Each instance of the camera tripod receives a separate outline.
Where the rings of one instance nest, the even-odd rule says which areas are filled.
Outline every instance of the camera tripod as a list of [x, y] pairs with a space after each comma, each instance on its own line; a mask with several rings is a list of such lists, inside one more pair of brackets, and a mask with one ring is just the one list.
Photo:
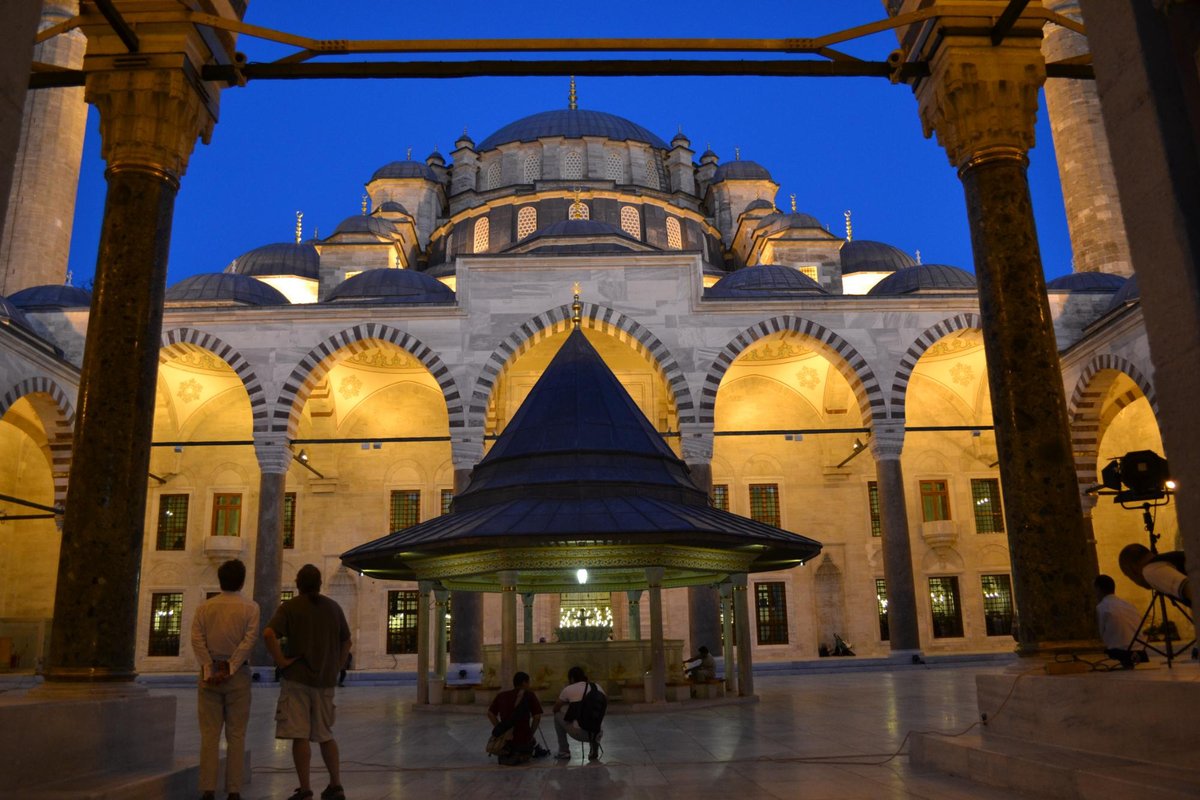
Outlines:
[[[1193, 621], [1186, 607], [1174, 597], [1154, 589], [1150, 601], [1132, 638], [1128, 649], [1132, 650], [1135, 644], [1141, 644], [1146, 650], [1150, 650], [1166, 658], [1168, 669], [1172, 668], [1173, 659], [1181, 653], [1186, 653], [1195, 643], [1195, 638], [1176, 647], [1172, 643], [1176, 640], [1173, 635], [1174, 627], [1170, 622], [1167, 615], [1167, 605], [1168, 601], [1191, 625]], [[1148, 619], [1155, 614], [1156, 608], [1161, 619], [1160, 629], [1163, 636], [1162, 649], [1156, 646], [1143, 636], [1143, 630]], [[1144, 503], [1142, 509], [1144, 526], [1149, 538], [1149, 551], [1157, 556], [1157, 542], [1160, 537], [1155, 531], [1154, 516], [1150, 513], [1150, 503]]]

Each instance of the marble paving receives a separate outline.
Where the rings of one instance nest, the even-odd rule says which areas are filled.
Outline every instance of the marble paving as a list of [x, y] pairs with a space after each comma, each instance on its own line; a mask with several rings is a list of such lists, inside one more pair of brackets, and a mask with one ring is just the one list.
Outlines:
[[[414, 686], [351, 686], [339, 691], [336, 731], [343, 758], [343, 780], [349, 800], [392, 798], [487, 800], [510, 797], [585, 800], [696, 798], [843, 800], [850, 798], [1007, 798], [1013, 793], [978, 786], [962, 780], [913, 770], [904, 755], [889, 760], [910, 731], [962, 731], [976, 720], [975, 675], [997, 667], [905, 668], [892, 671], [756, 677], [761, 703], [661, 713], [623, 714], [614, 709], [605, 721], [604, 753], [600, 763], [586, 764], [576, 744], [575, 759], [566, 763], [545, 759], [520, 767], [501, 767], [482, 753], [488, 727], [482, 708], [478, 715], [414, 712]], [[245, 800], [286, 799], [297, 785], [291, 767], [290, 744], [273, 740], [274, 686], [256, 687], [247, 745], [253, 752], [253, 783], [242, 792]], [[198, 744], [193, 691], [164, 688], [179, 699], [176, 755], [194, 760]], [[315, 752], [313, 785], [318, 792], [328, 781]], [[544, 718], [541, 729], [553, 749], [553, 724]]]

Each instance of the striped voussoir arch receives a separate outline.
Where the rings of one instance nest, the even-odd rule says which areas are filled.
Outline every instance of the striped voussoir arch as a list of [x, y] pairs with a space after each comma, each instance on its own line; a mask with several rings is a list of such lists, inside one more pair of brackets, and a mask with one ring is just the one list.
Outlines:
[[[1069, 402], [1072, 446], [1080, 486], [1087, 487], [1096, 483], [1099, 456], [1099, 445], [1109, 424], [1119, 411], [1132, 402], [1144, 396], [1157, 418], [1158, 406], [1154, 386], [1140, 369], [1123, 357], [1108, 353], [1094, 356], [1080, 375]], [[1135, 383], [1137, 388], [1123, 393], [1106, 406], [1104, 402], [1119, 374], [1123, 374]]]
[[715, 402], [719, 387], [725, 373], [740, 354], [761, 338], [777, 333], [788, 331], [808, 337], [819, 344], [819, 348], [851, 386], [858, 401], [863, 420], [868, 422], [882, 417], [885, 411], [885, 400], [880, 386], [867, 361], [843, 338], [818, 323], [790, 315], [783, 315], [760, 322], [741, 332], [723, 348], [707, 371], [701, 395], [699, 422], [711, 424], [714, 420]]
[[0, 398], [0, 419], [20, 398], [27, 398], [37, 414], [45, 432], [50, 455], [54, 495], [54, 506], [65, 507], [68, 478], [72, 456], [75, 413], [74, 405], [67, 393], [53, 379], [43, 376], [22, 379]]
[[894, 379], [889, 400], [890, 418], [897, 419], [904, 419], [907, 387], [917, 363], [922, 355], [939, 340], [957, 331], [971, 329], [982, 330], [981, 316], [974, 313], [963, 313], [943, 320], [929, 327], [917, 337], [907, 350], [901, 360]]
[[287, 379], [276, 403], [271, 432], [285, 432], [289, 438], [294, 438], [303, 407], [311, 393], [340, 357], [357, 354], [381, 343], [392, 344], [416, 357], [429, 371], [441, 388], [447, 407], [450, 429], [462, 428], [464, 424], [462, 403], [459, 390], [449, 369], [438, 355], [420, 340], [408, 333], [380, 323], [362, 323], [330, 336], [302, 358]]
[[[680, 424], [695, 422], [695, 408], [690, 389], [682, 370], [668, 348], [643, 325], [611, 308], [591, 303], [582, 303], [581, 322], [583, 326], [603, 331], [635, 349], [652, 363], [670, 390]], [[469, 407], [469, 421], [472, 428], [482, 428], [485, 422], [488, 403], [497, 380], [509, 364], [544, 338], [565, 330], [571, 325], [572, 309], [566, 304], [550, 309], [520, 324], [515, 331], [505, 338], [489, 356], [475, 384]]]
[[208, 351], [225, 361], [241, 380], [249, 398], [252, 416], [253, 431], [255, 435], [267, 432], [269, 422], [267, 398], [260, 381], [250, 364], [237, 350], [214, 335], [190, 328], [176, 328], [162, 333], [160, 348], [160, 364], [173, 357], [186, 355], [193, 348], [200, 348]]

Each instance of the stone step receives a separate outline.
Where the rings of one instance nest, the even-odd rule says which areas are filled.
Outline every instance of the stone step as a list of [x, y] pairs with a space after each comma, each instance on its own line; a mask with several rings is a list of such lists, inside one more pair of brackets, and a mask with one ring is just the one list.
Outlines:
[[82, 777], [74, 777], [65, 781], [43, 784], [20, 791], [21, 800], [161, 800], [165, 798], [187, 798], [197, 795], [198, 764], [181, 760], [175, 762], [165, 770], [128, 771], [117, 773], [103, 773]]
[[915, 768], [930, 769], [968, 779], [977, 783], [1020, 792], [1033, 797], [1067, 800], [1107, 800], [1118, 797], [1136, 797], [1140, 800], [1181, 800], [1200, 797], [1200, 770], [1098, 754], [992, 735], [967, 734], [956, 738], [914, 733], [910, 746], [910, 761]]

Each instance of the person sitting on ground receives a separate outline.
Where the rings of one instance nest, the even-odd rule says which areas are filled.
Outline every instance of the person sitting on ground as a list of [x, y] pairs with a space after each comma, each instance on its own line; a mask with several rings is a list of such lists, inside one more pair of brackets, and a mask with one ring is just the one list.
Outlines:
[[716, 663], [708, 648], [702, 645], [698, 651], [698, 655], [691, 657], [683, 662], [685, 667], [692, 662], [699, 662], [693, 666], [686, 669], [688, 679], [696, 683], [703, 683], [715, 680], [716, 676]]
[[1186, 567], [1185, 556], [1182, 551], [1171, 551], [1163, 553], [1155, 553], [1143, 545], [1134, 543], [1126, 546], [1119, 554], [1118, 561], [1121, 570], [1135, 583], [1144, 588], [1154, 590], [1190, 605], [1192, 600], [1191, 589]]
[[554, 720], [558, 744], [556, 759], [567, 760], [571, 758], [568, 737], [589, 744], [588, 761], [596, 761], [599, 757], [599, 743], [602, 733], [598, 731], [594, 733], [585, 730], [580, 726], [579, 713], [586, 694], [592, 691], [604, 693], [597, 684], [589, 682], [586, 674], [581, 667], [575, 666], [568, 671], [568, 683], [562, 690], [553, 707]]
[[539, 726], [543, 711], [540, 701], [531, 689], [531, 679], [527, 673], [520, 671], [513, 676], [513, 689], [498, 693], [488, 708], [487, 715], [493, 726], [493, 736], [502, 736], [511, 729], [512, 734], [505, 752], [499, 756], [501, 764], [516, 764], [528, 762], [533, 755], [536, 743], [534, 736]]
[[1141, 620], [1141, 615], [1131, 604], [1115, 595], [1115, 581], [1109, 576], [1101, 573], [1094, 581], [1095, 596], [1098, 602], [1096, 610], [1100, 635], [1105, 648], [1105, 654], [1110, 658], [1120, 662], [1124, 669], [1133, 669], [1135, 662], [1147, 662], [1144, 646], [1135, 646], [1134, 639]]

